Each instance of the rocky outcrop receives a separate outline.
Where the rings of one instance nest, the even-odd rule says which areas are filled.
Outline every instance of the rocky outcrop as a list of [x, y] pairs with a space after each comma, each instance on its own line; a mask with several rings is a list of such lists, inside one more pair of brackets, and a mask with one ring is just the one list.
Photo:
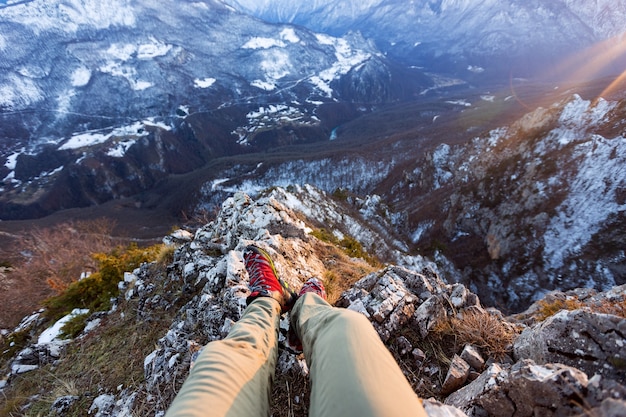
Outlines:
[[[496, 416], [503, 417], [514, 416], [519, 417], [540, 415], [545, 416], [569, 416], [583, 414], [591, 408], [606, 409], [608, 414], [591, 414], [605, 416], [621, 414], [610, 414], [615, 410], [626, 410], [626, 403], [623, 399], [626, 392], [625, 387], [608, 381], [613, 388], [606, 389], [603, 385], [603, 377], [597, 376], [590, 381], [586, 374], [578, 369], [561, 364], [538, 365], [530, 360], [524, 360], [511, 365], [492, 364], [479, 378], [467, 386], [450, 395], [446, 400], [446, 404], [456, 406], [465, 411], [468, 416]], [[614, 404], [616, 397], [621, 399]]]
[[[310, 235], [314, 219], [344, 219], [363, 241], [376, 240], [376, 231], [365, 227], [352, 217], [338, 215], [339, 208], [322, 193], [307, 187], [290, 190], [275, 189], [255, 201], [241, 192], [225, 201], [217, 218], [192, 234], [179, 231], [164, 240], [177, 248], [164, 276], [157, 276], [148, 264], [124, 275], [117, 303], [133, 302], [139, 320], [150, 320], [151, 311], [178, 308], [178, 312], [169, 328], [143, 362], [145, 381], [135, 387], [98, 392], [85, 413], [98, 416], [130, 415], [137, 410], [151, 410], [150, 415], [162, 416], [186, 377], [197, 352], [204, 344], [225, 337], [244, 311], [248, 279], [242, 259], [242, 249], [251, 241], [263, 247], [273, 256], [279, 274], [295, 288], [312, 275], [326, 280], [330, 290], [335, 276], [329, 273], [341, 267], [374, 271], [366, 274], [338, 297], [337, 306], [359, 312], [368, 318], [420, 397], [430, 417], [493, 416], [565, 416], [591, 412], [603, 417], [624, 415], [626, 391], [618, 369], [624, 354], [619, 349], [624, 338], [624, 319], [611, 314], [598, 314], [586, 309], [558, 313], [545, 321], [533, 324], [529, 313], [514, 320], [481, 305], [479, 298], [462, 284], [445, 282], [434, 263], [410, 256], [407, 266], [389, 265], [377, 271], [359, 259], [349, 258], [337, 248]], [[287, 316], [281, 320], [277, 379], [289, 377], [306, 381], [308, 370], [304, 357], [288, 348], [285, 342], [289, 321]], [[80, 402], [72, 395], [63, 395], [53, 402], [53, 411], [62, 417]], [[27, 361], [41, 355], [34, 345], [18, 352], [13, 364], [28, 365]], [[593, 295], [598, 303], [624, 299], [625, 289], [616, 289], [609, 296]], [[306, 402], [306, 392], [285, 392], [294, 405]], [[499, 340], [498, 347], [489, 335], [498, 331], [511, 339]], [[167, 280], [168, 296], [159, 289], [158, 280]], [[401, 253], [390, 244], [384, 250], [400, 258]], [[60, 351], [52, 360], [64, 360]], [[613, 369], [606, 368], [612, 359], [615, 365]]]
[[563, 363], [577, 368], [591, 375], [597, 373], [605, 377], [618, 380], [621, 384], [626, 384], [626, 319], [611, 315], [601, 314], [581, 309], [573, 311], [562, 311], [533, 327], [525, 330], [517, 340], [514, 346], [515, 357], [519, 359], [531, 359], [540, 364], [551, 363]]

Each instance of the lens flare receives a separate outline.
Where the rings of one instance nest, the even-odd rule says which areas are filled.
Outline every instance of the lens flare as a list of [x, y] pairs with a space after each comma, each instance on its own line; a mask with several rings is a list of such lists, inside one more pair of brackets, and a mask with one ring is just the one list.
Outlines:
[[[575, 83], [589, 81], [603, 77], [608, 77], [612, 80], [602, 92], [599, 96], [605, 96], [617, 91], [622, 87], [626, 77], [626, 37], [626, 32], [596, 44], [584, 50], [569, 57], [547, 74], [547, 79], [557, 80], [567, 83]], [[615, 77], [616, 72], [621, 75]]]

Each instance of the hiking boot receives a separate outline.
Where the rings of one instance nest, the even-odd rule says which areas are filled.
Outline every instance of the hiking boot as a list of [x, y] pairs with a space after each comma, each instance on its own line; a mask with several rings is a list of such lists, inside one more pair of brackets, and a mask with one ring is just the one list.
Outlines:
[[248, 305], [255, 299], [259, 297], [269, 297], [274, 299], [280, 303], [282, 313], [289, 311], [296, 301], [297, 295], [290, 288], [288, 284], [279, 278], [272, 260], [268, 253], [262, 249], [253, 245], [248, 245], [243, 252], [244, 261], [246, 269], [249, 275], [249, 286], [251, 293], [246, 300]]
[[[298, 297], [302, 297], [304, 294], [311, 292], [317, 294], [325, 300], [327, 299], [326, 292], [322, 281], [317, 278], [313, 277], [307, 280], [303, 285], [301, 289], [298, 294]], [[294, 353], [301, 353], [303, 350], [302, 342], [297, 335], [292, 325], [290, 325], [288, 332], [287, 338], [288, 346]]]
[[327, 299], [326, 292], [322, 281], [317, 278], [313, 277], [307, 280], [303, 285], [297, 297], [302, 297], [305, 293], [311, 292], [315, 293], [321, 297], [325, 300]]

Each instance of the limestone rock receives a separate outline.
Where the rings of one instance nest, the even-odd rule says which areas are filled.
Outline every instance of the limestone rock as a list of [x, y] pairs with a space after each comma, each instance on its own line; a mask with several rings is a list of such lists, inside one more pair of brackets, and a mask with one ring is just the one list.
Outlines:
[[466, 362], [458, 355], [454, 355], [452, 362], [448, 371], [442, 387], [442, 392], [444, 395], [452, 392], [456, 390], [462, 386], [468, 378], [470, 370], [470, 365]]
[[583, 309], [571, 311], [562, 311], [540, 323], [523, 331], [514, 344], [514, 352], [516, 359], [531, 359], [540, 364], [555, 362], [566, 364], [577, 368], [592, 376], [597, 373], [609, 378], [615, 379], [622, 384], [626, 384], [626, 319], [611, 315], [594, 313]]
[[457, 408], [449, 405], [446, 405], [434, 399], [430, 398], [423, 401], [423, 405], [425, 410], [428, 417], [468, 417], [464, 412]]
[[51, 407], [51, 411], [56, 414], [54, 415], [62, 414], [68, 411], [73, 404], [81, 398], [74, 395], [67, 395], [58, 398], [54, 401]]
[[466, 362], [475, 370], [482, 371], [485, 365], [485, 361], [479, 351], [474, 347], [470, 345], [466, 345], [463, 350], [460, 356]]
[[[539, 415], [548, 417], [576, 415], [585, 412], [580, 404], [601, 404], [592, 396], [598, 394], [603, 401], [610, 393], [591, 389], [586, 374], [574, 368], [560, 364], [537, 365], [532, 360], [523, 360], [512, 366], [501, 367], [498, 363], [491, 365], [479, 378], [452, 394], [445, 400], [446, 404], [455, 406], [465, 411], [469, 416], [528, 417]], [[622, 395], [618, 389], [618, 395]]]
[[415, 312], [414, 319], [417, 324], [422, 337], [426, 337], [430, 331], [439, 321], [444, 319], [447, 316], [446, 307], [441, 297], [437, 296], [432, 296], [420, 305]]
[[608, 398], [597, 407], [592, 408], [587, 411], [588, 415], [596, 417], [621, 417], [626, 416], [626, 401]]

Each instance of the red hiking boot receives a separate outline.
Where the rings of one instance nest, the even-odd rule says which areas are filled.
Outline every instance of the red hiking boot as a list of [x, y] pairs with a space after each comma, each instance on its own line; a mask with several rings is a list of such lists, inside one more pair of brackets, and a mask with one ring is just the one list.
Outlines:
[[249, 275], [249, 288], [251, 292], [246, 301], [248, 305], [255, 299], [259, 297], [269, 297], [274, 299], [280, 303], [282, 313], [289, 311], [292, 307], [296, 300], [297, 296], [291, 289], [288, 284], [279, 278], [272, 260], [268, 253], [262, 249], [253, 245], [249, 245], [244, 250], [243, 255], [246, 269]]
[[[307, 293], [312, 292], [320, 296], [325, 300], [327, 299], [326, 292], [322, 281], [317, 278], [313, 277], [307, 280], [303, 285], [301, 289], [298, 294], [298, 297], [300, 297]], [[297, 353], [299, 353], [303, 351], [302, 343], [291, 325], [290, 326], [288, 333], [287, 341], [290, 348]]]

